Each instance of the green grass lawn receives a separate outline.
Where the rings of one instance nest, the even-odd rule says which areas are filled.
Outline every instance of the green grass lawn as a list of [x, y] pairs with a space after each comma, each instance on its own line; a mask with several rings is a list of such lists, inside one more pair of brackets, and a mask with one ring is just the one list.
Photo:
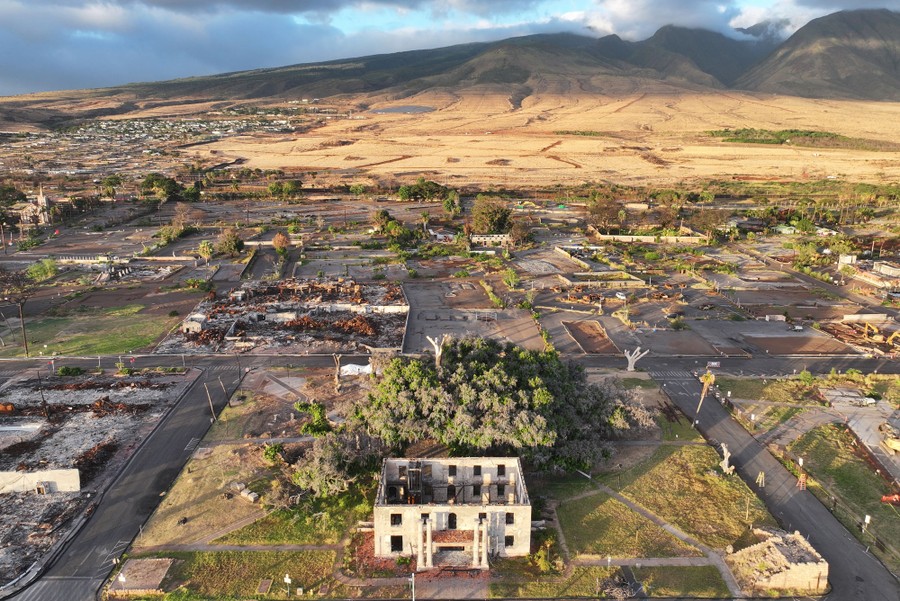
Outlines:
[[697, 566], [681, 567], [660, 566], [652, 567], [633, 568], [633, 573], [637, 581], [645, 585], [648, 596], [653, 597], [730, 598], [730, 592], [719, 571], [715, 566]]
[[732, 398], [803, 404], [820, 404], [821, 400], [818, 395], [817, 385], [808, 386], [796, 379], [767, 380], [763, 379], [718, 377], [715, 383], [721, 391], [726, 394], [731, 391]]
[[245, 398], [244, 402], [236, 406], [226, 406], [220, 413], [216, 422], [211, 426], [204, 439], [206, 441], [241, 441], [244, 433], [245, 421], [244, 417], [257, 411], [257, 406], [254, 402], [254, 392], [245, 389], [242, 394]]
[[529, 493], [532, 498], [544, 496], [561, 501], [585, 492], [596, 489], [589, 480], [580, 475], [564, 474], [560, 475], [546, 474], [528, 476], [526, 483]]
[[[32, 318], [25, 321], [30, 353], [35, 356], [39, 351], [46, 355], [55, 354], [73, 356], [115, 355], [148, 347], [181, 321], [180, 316], [171, 317], [145, 313], [144, 305], [134, 304], [116, 308], [78, 311], [73, 311], [64, 315]], [[15, 344], [10, 344], [0, 349], [0, 357], [24, 356], [18, 329], [14, 328]]]
[[[745, 413], [741, 416], [736, 412], [733, 413], [735, 419], [745, 427], [749, 432], [753, 433], [766, 432], [807, 410], [800, 406], [789, 407], [781, 406], [747, 406], [745, 405], [741, 407]], [[755, 416], [755, 421], [751, 421], [750, 416], [751, 414]]]
[[256, 591], [261, 579], [273, 579], [273, 584], [267, 599], [289, 599], [283, 579], [285, 574], [289, 574], [292, 580], [291, 598], [295, 598], [295, 587], [301, 586], [305, 589], [318, 591], [321, 586], [333, 586], [332, 573], [335, 556], [334, 551], [311, 551], [287, 552], [252, 551], [190, 552], [167, 553], [160, 556], [177, 558], [163, 584], [169, 591], [183, 586], [182, 592], [169, 595], [169, 599], [207, 599], [257, 598]]
[[621, 378], [622, 386], [627, 389], [647, 389], [649, 390], [658, 389], [658, 385], [654, 380], [641, 378], [625, 377], [627, 378]]
[[884, 400], [891, 404], [896, 409], [900, 409], [900, 378], [893, 376], [878, 376], [874, 386], [874, 390], [881, 394]]
[[[650, 458], [620, 474], [610, 473], [600, 477], [605, 484], [621, 492], [667, 521], [710, 547], [721, 549], [739, 539], [750, 524], [775, 527], [775, 521], [758, 498], [750, 491], [738, 476], [723, 476], [718, 466], [721, 457], [709, 445], [695, 446], [661, 446]], [[749, 499], [749, 520], [744, 518]]]
[[681, 541], [652, 522], [606, 494], [599, 493], [579, 499], [565, 502], [558, 507], [557, 512], [569, 550], [575, 554], [588, 554], [620, 558], [641, 557], [675, 557], [700, 555], [699, 551]]
[[670, 422], [663, 414], [658, 413], [655, 418], [662, 432], [663, 440], [668, 441], [701, 441], [703, 439], [699, 432], [693, 428], [690, 419], [682, 415], [680, 421], [676, 422]]
[[[869, 514], [872, 521], [870, 528], [879, 538], [894, 547], [900, 549], [900, 514], [895, 507], [881, 502], [881, 496], [891, 492], [887, 484], [857, 452], [853, 444], [854, 438], [839, 425], [827, 425], [812, 430], [790, 445], [789, 451], [804, 458], [804, 469], [809, 473], [808, 488], [828, 507], [832, 506], [831, 497], [836, 497], [840, 506], [846, 507], [848, 511], [838, 510], [835, 515], [867, 545], [872, 543], [871, 537], [862, 534], [856, 524]], [[886, 564], [896, 572], [900, 569], [900, 555], [889, 552], [882, 557]]]
[[491, 598], [517, 597], [530, 598], [596, 597], [597, 592], [597, 584], [617, 573], [618, 568], [575, 566], [569, 574], [532, 576], [524, 576], [519, 566], [520, 561], [501, 560], [493, 571], [495, 578], [490, 584], [489, 593]]

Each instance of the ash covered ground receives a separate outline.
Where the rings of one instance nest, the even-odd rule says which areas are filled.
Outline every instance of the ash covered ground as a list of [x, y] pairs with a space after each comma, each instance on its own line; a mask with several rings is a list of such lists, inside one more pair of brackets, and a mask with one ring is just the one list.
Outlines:
[[75, 522], [74, 518], [89, 512], [96, 493], [104, 488], [150, 430], [180, 396], [193, 377], [189, 374], [144, 372], [125, 376], [108, 373], [65, 377], [28, 374], [9, 380], [0, 390], [0, 403], [4, 408], [0, 421], [0, 471], [34, 472], [43, 470], [75, 468], [79, 470], [81, 491], [39, 494], [35, 491], [0, 494], [3, 507], [0, 517], [0, 585], [15, 579], [68, 532]]
[[168, 337], [157, 348], [157, 352], [172, 353], [197, 353], [251, 351], [258, 353], [311, 353], [364, 352], [374, 348], [401, 348], [408, 314], [408, 304], [400, 285], [393, 283], [358, 283], [352, 280], [303, 280], [291, 279], [273, 283], [249, 282], [223, 298], [202, 301], [185, 321], [181, 329]]

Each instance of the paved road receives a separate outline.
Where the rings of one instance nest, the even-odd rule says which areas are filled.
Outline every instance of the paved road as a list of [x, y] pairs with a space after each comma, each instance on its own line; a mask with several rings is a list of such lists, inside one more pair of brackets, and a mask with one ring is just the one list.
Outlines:
[[[731, 461], [741, 476], [766, 504], [770, 511], [788, 531], [798, 530], [805, 535], [830, 564], [830, 581], [833, 591], [825, 598], [836, 601], [897, 601], [900, 597], [900, 582], [850, 534], [824, 506], [809, 492], [798, 488], [794, 477], [756, 440], [733, 419], [723, 406], [710, 397], [705, 400], [698, 419], [696, 412], [702, 386], [689, 371], [681, 369], [662, 369], [658, 366], [649, 374], [662, 385], [669, 398], [690, 418], [698, 420], [700, 430], [707, 439], [725, 443], [732, 454]], [[755, 482], [760, 471], [765, 473], [765, 488], [759, 488]]]
[[[11, 598], [17, 601], [94, 601], [97, 592], [113, 568], [113, 561], [123, 553], [158, 504], [210, 425], [210, 409], [203, 383], [218, 384], [220, 376], [231, 394], [238, 385], [236, 367], [226, 370], [205, 370], [167, 417], [136, 452], [119, 477], [99, 500], [93, 514], [40, 580], [33, 585]], [[225, 405], [226, 397], [220, 394], [215, 400], [217, 413]]]
[[[160, 494], [166, 491], [209, 426], [209, 406], [202, 383], [217, 383], [220, 376], [231, 394], [238, 384], [238, 374], [253, 368], [276, 365], [302, 367], [332, 367], [331, 356], [228, 356], [224, 355], [135, 356], [134, 367], [188, 365], [204, 372], [166, 419], [136, 453], [114, 485], [101, 500], [89, 521], [60, 556], [53, 559], [41, 579], [11, 599], [18, 601], [91, 601], [113, 567], [112, 560], [122, 553], [160, 501]], [[784, 523], [811, 533], [817, 521], [831, 524], [823, 534], [813, 533], [813, 542], [833, 564], [833, 581], [838, 584], [833, 599], [862, 599], [898, 601], [897, 581], [854, 540], [810, 494], [804, 492], [799, 502], [792, 482], [779, 488], [769, 474], [783, 468], [715, 403], [709, 402], [704, 408], [704, 421], [716, 421], [710, 435], [719, 440], [728, 441], [736, 462], [745, 465], [755, 480], [757, 465], [750, 460], [765, 462], [769, 487], [760, 492]], [[882, 373], [900, 373], [900, 362], [846, 357], [798, 359], [763, 357], [756, 359], [721, 359], [722, 370], [737, 374], [774, 376], [792, 365], [822, 374], [833, 368], [843, 371], [851, 367]], [[706, 365], [706, 358], [647, 359], [637, 364], [655, 374], [690, 416], [699, 394], [699, 385], [688, 370]], [[0, 375], [14, 374], [20, 370], [43, 366], [45, 359], [0, 361]], [[583, 356], [577, 360], [587, 367], [624, 368], [624, 358]], [[98, 359], [58, 358], [57, 365], [96, 367]], [[344, 356], [344, 363], [366, 363], [368, 356]], [[853, 570], [859, 563], [862, 581], [854, 580]], [[103, 358], [104, 366], [111, 368], [118, 358]], [[217, 412], [225, 404], [225, 397], [216, 397]], [[873, 592], [870, 597], [866, 591], [875, 591], [882, 585], [885, 595]], [[847, 587], [856, 581], [856, 590]]]

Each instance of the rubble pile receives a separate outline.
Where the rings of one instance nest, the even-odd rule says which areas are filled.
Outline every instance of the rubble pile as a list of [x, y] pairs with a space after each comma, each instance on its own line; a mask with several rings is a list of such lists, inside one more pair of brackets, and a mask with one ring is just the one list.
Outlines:
[[92, 481], [98, 474], [119, 448], [118, 442], [114, 439], [109, 439], [98, 443], [86, 451], [77, 456], [72, 463], [74, 467], [78, 469], [80, 473], [82, 487]]
[[307, 280], [289, 279], [278, 282], [249, 282], [230, 292], [226, 298], [201, 302], [185, 320], [180, 332], [173, 334], [157, 347], [157, 351], [170, 353], [237, 352], [253, 348], [255, 352], [295, 352], [314, 353], [361, 352], [374, 348], [397, 348], [402, 346], [408, 308], [402, 287], [394, 283], [358, 283], [352, 280], [340, 278], [335, 280]]
[[378, 331], [375, 324], [368, 318], [358, 314], [346, 319], [339, 319], [330, 322], [326, 320], [317, 320], [305, 315], [290, 321], [285, 324], [286, 328], [299, 331], [306, 331], [317, 330], [330, 327], [338, 330], [346, 334], [354, 334], [362, 336], [373, 336], [377, 335]]
[[35, 384], [36, 387], [39, 386], [45, 390], [64, 390], [68, 391], [81, 390], [116, 389], [129, 388], [127, 389], [144, 388], [148, 388], [164, 390], [172, 385], [170, 382], [156, 382], [149, 378], [139, 378], [137, 379], [130, 378], [111, 381], [103, 379], [92, 379], [84, 381], [59, 383]]
[[[8, 493], [3, 496], [3, 501], [8, 511], [0, 512], [0, 579], [0, 585], [7, 583], [28, 569], [34, 562], [38, 561], [65, 532], [64, 526], [90, 503], [81, 493], [56, 493], [52, 495], [38, 495], [31, 493]], [[25, 520], [20, 516], [29, 516]]]
[[36, 377], [33, 372], [9, 379], [0, 386], [0, 405], [13, 408], [0, 414], [0, 470], [30, 472], [75, 468], [79, 470], [81, 492], [11, 492], [0, 495], [0, 501], [7, 510], [0, 511], [0, 585], [12, 581], [49, 550], [67, 531], [75, 517], [91, 510], [90, 499], [128, 458], [141, 439], [154, 427], [156, 421], [177, 398], [188, 381], [182, 374], [158, 373], [143, 373], [126, 376], [109, 373], [65, 377], [49, 374]]
[[217, 328], [211, 328], [206, 330], [202, 330], [198, 332], [185, 332], [184, 337], [185, 341], [199, 346], [208, 346], [215, 347], [224, 340], [226, 332], [224, 330]]

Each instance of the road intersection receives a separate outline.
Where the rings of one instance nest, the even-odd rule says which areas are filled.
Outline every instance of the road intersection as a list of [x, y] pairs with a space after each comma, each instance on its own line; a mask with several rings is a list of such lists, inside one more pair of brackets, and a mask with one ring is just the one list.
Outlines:
[[[221, 355], [136, 355], [135, 367], [188, 365], [200, 372], [199, 377], [136, 452], [107, 491], [98, 497], [92, 513], [61, 550], [48, 558], [31, 585], [8, 593], [7, 597], [16, 601], [94, 601], [118, 558], [130, 544], [191, 455], [196, 443], [210, 427], [210, 408], [203, 384], [223, 381], [228, 393], [213, 400], [218, 414], [247, 371], [263, 367], [288, 366], [325, 367], [333, 365], [332, 357], [303, 355], [263, 356], [244, 355], [239, 359]], [[813, 495], [796, 487], [796, 479], [718, 403], [709, 399], [703, 406], [698, 426], [707, 439], [726, 443], [740, 475], [767, 505], [771, 513], [789, 530], [800, 530], [831, 564], [831, 590], [828, 600], [895, 601], [900, 597], [900, 581], [867, 551]], [[898, 362], [871, 358], [764, 358], [752, 359], [721, 359], [722, 370], [731, 373], [774, 377], [795, 365], [820, 373], [851, 368], [882, 373], [900, 373]], [[702, 385], [690, 371], [701, 365], [701, 358], [682, 357], [678, 358], [646, 358], [639, 367], [646, 369], [676, 405], [693, 420]], [[624, 368], [623, 357], [580, 357], [578, 362], [588, 368]], [[31, 366], [33, 362], [18, 360], [3, 363], [4, 374]], [[66, 364], [96, 367], [98, 358], [66, 359]], [[345, 363], [367, 363], [368, 355], [344, 356]], [[760, 470], [766, 473], [766, 488], [756, 487], [755, 480]]]

